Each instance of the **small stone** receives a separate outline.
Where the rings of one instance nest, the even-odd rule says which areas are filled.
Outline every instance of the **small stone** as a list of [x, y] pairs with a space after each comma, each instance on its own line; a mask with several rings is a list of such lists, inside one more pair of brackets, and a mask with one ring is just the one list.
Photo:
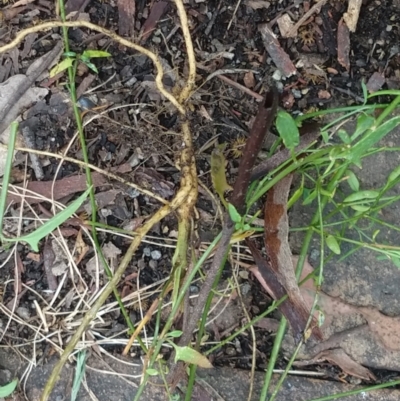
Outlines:
[[149, 267], [153, 269], [155, 269], [159, 266], [158, 265], [157, 261], [153, 260], [150, 260], [149, 263]]
[[23, 319], [24, 320], [29, 320], [30, 316], [30, 313], [28, 309], [24, 307], [18, 307], [16, 311], [17, 315]]
[[282, 74], [280, 70], [277, 70], [273, 73], [272, 78], [276, 81], [280, 81], [282, 78]]
[[153, 260], [157, 260], [161, 259], [162, 255], [160, 251], [159, 250], [155, 250], [151, 252], [151, 257]]
[[302, 96], [301, 91], [296, 89], [292, 89], [292, 93], [295, 98], [298, 99], [302, 98]]
[[151, 249], [149, 247], [145, 247], [143, 250], [143, 255], [147, 257], [149, 257], [151, 254]]

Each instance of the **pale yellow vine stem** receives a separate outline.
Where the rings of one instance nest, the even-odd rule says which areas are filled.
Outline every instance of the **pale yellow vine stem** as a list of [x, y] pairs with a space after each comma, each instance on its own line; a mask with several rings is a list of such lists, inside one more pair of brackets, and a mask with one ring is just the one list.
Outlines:
[[185, 115], [185, 108], [179, 103], [175, 97], [166, 90], [162, 82], [163, 70], [160, 60], [155, 54], [145, 48], [119, 36], [115, 33], [102, 27], [96, 25], [89, 22], [83, 21], [64, 22], [56, 21], [50, 21], [22, 30], [15, 36], [17, 37], [8, 44], [0, 47], [0, 54], [16, 47], [27, 35], [52, 28], [63, 27], [69, 27], [73, 28], [80, 27], [85, 27], [103, 34], [109, 37], [122, 45], [135, 50], [145, 55], [151, 59], [156, 67], [157, 73], [155, 81], [160, 92], [166, 98], [175, 106], [182, 115]]
[[195, 84], [196, 72], [196, 64], [195, 55], [193, 47], [193, 43], [190, 35], [189, 26], [185, 9], [182, 0], [175, 0], [176, 5], [181, 23], [181, 27], [185, 42], [187, 53], [189, 71], [185, 87], [182, 90], [179, 96], [179, 103], [183, 104], [190, 96]]

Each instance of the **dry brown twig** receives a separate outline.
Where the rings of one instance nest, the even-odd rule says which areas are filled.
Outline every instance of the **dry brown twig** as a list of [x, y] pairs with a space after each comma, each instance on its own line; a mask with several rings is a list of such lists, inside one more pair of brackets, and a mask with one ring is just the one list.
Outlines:
[[51, 21], [20, 31], [14, 40], [0, 48], [0, 53], [10, 50], [19, 44], [28, 34], [42, 31], [46, 29], [58, 27], [85, 27], [104, 34], [122, 45], [140, 52], [152, 60], [157, 70], [155, 81], [160, 93], [174, 105], [181, 114], [182, 122], [181, 126], [183, 147], [180, 155], [181, 177], [181, 186], [177, 193], [170, 203], [162, 207], [141, 227], [137, 231], [137, 235], [133, 240], [128, 250], [122, 259], [114, 275], [90, 310], [86, 314], [61, 356], [52, 373], [45, 387], [41, 397], [41, 401], [47, 401], [64, 365], [88, 326], [118, 283], [145, 235], [154, 225], [176, 209], [179, 220], [179, 230], [177, 254], [177, 259], [182, 263], [186, 263], [186, 254], [190, 224], [190, 219], [194, 205], [197, 199], [197, 175], [190, 129], [186, 114], [185, 104], [191, 95], [195, 82], [196, 67], [194, 53], [190, 35], [186, 13], [183, 5], [182, 0], [175, 0], [187, 49], [189, 72], [186, 84], [177, 99], [167, 91], [162, 83], [163, 69], [160, 61], [154, 53], [121, 37], [113, 32], [86, 21], [67, 22]]

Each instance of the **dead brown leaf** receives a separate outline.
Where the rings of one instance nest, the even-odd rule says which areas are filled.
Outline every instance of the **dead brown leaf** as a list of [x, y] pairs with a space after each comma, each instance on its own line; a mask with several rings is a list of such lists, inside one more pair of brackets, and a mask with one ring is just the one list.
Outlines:
[[322, 362], [327, 361], [334, 364], [338, 366], [346, 373], [352, 376], [358, 377], [364, 380], [370, 381], [371, 380], [376, 380], [376, 378], [371, 371], [356, 362], [346, 354], [344, 350], [340, 348], [335, 348], [337, 349], [333, 349], [322, 351], [311, 360], [306, 362], [296, 362], [295, 365], [298, 366], [302, 366], [312, 364], [317, 364]]

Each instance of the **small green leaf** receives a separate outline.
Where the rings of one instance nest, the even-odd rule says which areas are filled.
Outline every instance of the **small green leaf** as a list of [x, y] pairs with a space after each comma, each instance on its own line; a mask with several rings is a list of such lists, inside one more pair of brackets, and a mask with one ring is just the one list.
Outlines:
[[68, 51], [70, 52], [65, 52], [63, 53], [63, 57], [70, 57], [75, 58], [77, 55], [77, 53], [72, 51]]
[[373, 190], [362, 190], [364, 191], [359, 191], [354, 193], [350, 195], [344, 199], [344, 202], [348, 203], [352, 202], [365, 200], [368, 199], [374, 199], [378, 197], [380, 193], [379, 191]]
[[242, 217], [238, 212], [234, 205], [233, 205], [230, 203], [228, 203], [228, 212], [231, 219], [234, 223], [239, 223], [242, 221]]
[[146, 369], [146, 373], [151, 376], [156, 376], [160, 373], [155, 369], [151, 368], [147, 368], [149, 369]]
[[355, 132], [352, 134], [351, 139], [353, 141], [358, 137], [364, 133], [369, 129], [372, 127], [375, 122], [375, 119], [371, 116], [367, 114], [363, 113], [358, 116], [357, 120], [357, 124]]
[[276, 127], [282, 140], [283, 140], [284, 144], [287, 149], [292, 150], [299, 145], [300, 137], [299, 131], [295, 121], [292, 116], [288, 113], [282, 110], [278, 112], [276, 123]]
[[172, 331], [167, 334], [168, 338], [169, 337], [177, 338], [181, 336], [183, 332], [180, 330], [174, 330], [176, 331]]
[[82, 53], [82, 57], [89, 58], [87, 59], [96, 58], [103, 58], [110, 57], [111, 55], [111, 54], [105, 51], [97, 50], [86, 50]]
[[289, 200], [287, 204], [287, 209], [290, 209], [301, 197], [303, 193], [304, 189], [304, 175], [302, 175], [302, 180], [299, 188], [296, 189], [292, 196]]
[[326, 243], [329, 249], [334, 253], [338, 255], [341, 253], [339, 244], [334, 236], [330, 235], [328, 235], [326, 239]]
[[368, 132], [363, 136], [361, 140], [354, 145], [348, 155], [348, 161], [357, 161], [378, 142], [383, 138], [390, 132], [400, 124], [400, 116], [396, 116], [380, 125], [379, 127], [375, 128], [372, 126]]
[[98, 74], [98, 70], [96, 66], [91, 62], [82, 60], [88, 67], [89, 68], [97, 74]]
[[324, 143], [328, 143], [329, 141], [329, 133], [326, 131], [321, 131], [321, 135], [324, 142]]
[[345, 175], [347, 176], [347, 182], [352, 190], [355, 192], [357, 192], [359, 191], [359, 187], [360, 185], [358, 179], [355, 174], [352, 170], [347, 170]]
[[343, 129], [341, 129], [338, 131], [338, 135], [341, 140], [346, 144], [350, 144], [351, 143], [351, 139], [347, 132]]
[[388, 183], [390, 183], [394, 181], [399, 177], [400, 173], [400, 165], [399, 165], [391, 172], [388, 178]]
[[212, 368], [212, 365], [208, 359], [203, 355], [199, 352], [190, 347], [186, 346], [182, 347], [175, 345], [174, 346], [176, 352], [175, 359], [175, 364], [179, 359], [187, 363], [193, 364], [203, 368]]
[[363, 95], [364, 100], [363, 102], [364, 106], [367, 102], [368, 98], [368, 90], [366, 85], [364, 79], [362, 79], [361, 84]]
[[66, 58], [56, 65], [50, 72], [50, 77], [53, 77], [59, 73], [71, 67], [74, 61], [72, 58]]
[[18, 383], [18, 379], [14, 379], [13, 381], [4, 386], [0, 387], [0, 397], [2, 398], [10, 396], [14, 391]]
[[369, 210], [371, 208], [368, 206], [364, 205], [360, 205], [354, 204], [356, 205], [350, 205], [351, 208], [356, 211], [359, 212], [363, 213]]
[[400, 268], [400, 258], [394, 257], [396, 256], [391, 256], [390, 259], [397, 268]]
[[38, 245], [39, 241], [45, 237], [58, 227], [74, 214], [84, 201], [87, 197], [90, 191], [89, 187], [85, 192], [74, 201], [65, 209], [60, 212], [53, 217], [44, 224], [30, 234], [21, 237], [15, 238], [2, 238], [2, 241], [7, 242], [26, 242], [30, 245], [34, 252], [38, 252], [39, 250]]
[[380, 232], [379, 228], [377, 231], [376, 229], [372, 236], [372, 240], [375, 241], [377, 236]]
[[328, 191], [323, 188], [320, 188], [319, 193], [320, 191], [320, 194], [329, 198], [333, 199], [335, 193], [335, 189], [331, 192]]
[[304, 189], [304, 195], [306, 195], [305, 199], [302, 204], [304, 205], [308, 205], [312, 203], [312, 202], [317, 196], [317, 191], [315, 190], [310, 191], [309, 189]]

